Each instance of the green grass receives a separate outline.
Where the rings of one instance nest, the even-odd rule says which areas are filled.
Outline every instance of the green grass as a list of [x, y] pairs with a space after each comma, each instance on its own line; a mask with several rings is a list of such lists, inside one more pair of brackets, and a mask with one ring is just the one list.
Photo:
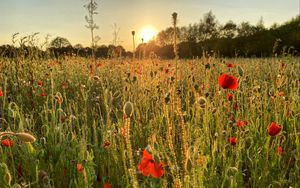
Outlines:
[[[91, 68], [92, 60], [70, 57], [62, 61], [25, 59], [0, 59], [0, 85], [4, 94], [0, 98], [1, 131], [28, 132], [34, 135], [38, 140], [33, 143], [25, 143], [13, 137], [9, 137], [15, 142], [13, 147], [0, 146], [0, 187], [9, 187], [17, 184], [29, 187], [103, 187], [104, 183], [109, 183], [114, 187], [280, 187], [299, 187], [300, 167], [300, 126], [300, 100], [299, 96], [300, 68], [299, 59], [294, 58], [274, 59], [216, 59], [212, 58], [178, 62], [177, 77], [174, 61], [146, 60], [133, 62], [125, 60], [100, 60]], [[158, 179], [143, 176], [137, 168], [145, 148], [150, 148], [156, 160], [164, 163], [164, 175]], [[219, 74], [227, 72], [239, 78], [239, 88], [234, 91], [223, 90], [218, 84]], [[268, 136], [267, 127], [273, 121], [283, 126], [281, 133], [274, 137]], [[130, 119], [124, 118], [123, 105], [128, 101], [133, 102], [134, 112]], [[248, 125], [238, 129], [236, 123], [237, 119], [248, 121]], [[233, 136], [237, 138], [237, 143], [234, 147], [228, 143], [228, 138]], [[130, 129], [125, 138], [122, 134], [122, 128], [130, 124]], [[229, 92], [234, 94], [233, 101], [228, 101], [226, 97]], [[199, 97], [205, 97], [206, 101], [204, 106], [199, 104]], [[85, 169], [79, 173], [76, 168], [79, 162]], [[284, 148], [284, 154], [278, 154], [276, 150], [280, 146]], [[236, 68], [228, 68], [225, 63], [233, 63]], [[42, 81], [44, 85], [38, 86], [37, 81]], [[56, 103], [59, 97], [63, 103]], [[284, 96], [279, 96], [279, 92], [284, 92]], [[18, 173], [22, 167], [22, 176]], [[110, 146], [104, 147], [105, 142]], [[41, 92], [47, 95], [40, 96]]]

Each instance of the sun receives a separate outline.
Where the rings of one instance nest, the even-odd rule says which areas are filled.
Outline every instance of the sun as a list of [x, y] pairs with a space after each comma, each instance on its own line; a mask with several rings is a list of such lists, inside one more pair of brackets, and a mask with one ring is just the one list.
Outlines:
[[140, 35], [141, 39], [145, 40], [143, 41], [146, 42], [147, 42], [155, 37], [157, 33], [157, 29], [156, 29], [152, 26], [146, 26], [141, 30]]

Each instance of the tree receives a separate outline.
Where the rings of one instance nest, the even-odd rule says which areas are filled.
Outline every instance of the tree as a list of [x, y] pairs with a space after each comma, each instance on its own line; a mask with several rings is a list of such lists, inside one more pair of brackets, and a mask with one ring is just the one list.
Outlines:
[[188, 37], [186, 38], [188, 42], [198, 42], [197, 36], [200, 34], [198, 34], [199, 30], [198, 32], [198, 28], [197, 24], [191, 25], [191, 23], [188, 27], [186, 36]]
[[256, 25], [256, 30], [258, 31], [262, 31], [266, 30], [266, 29], [264, 25], [263, 17], [262, 16]]
[[157, 35], [156, 39], [158, 44], [161, 46], [171, 45], [173, 40], [173, 29], [172, 27], [168, 27], [167, 29], [160, 31]]
[[60, 48], [67, 47], [71, 46], [70, 42], [65, 38], [61, 37], [57, 37], [50, 42], [50, 47], [53, 48]]
[[77, 44], [72, 47], [75, 49], [82, 49], [83, 47], [83, 45], [81, 44]]
[[229, 21], [223, 26], [221, 26], [220, 31], [220, 37], [223, 38], [234, 38], [236, 36], [237, 32], [237, 26], [234, 22], [230, 20], [231, 21]]
[[246, 37], [252, 35], [256, 32], [256, 30], [255, 26], [250, 25], [250, 23], [248, 22], [242, 22], [239, 26], [237, 30], [238, 32], [238, 36], [241, 37]]
[[119, 28], [115, 22], [112, 26], [113, 32], [113, 37], [112, 44], [115, 46], [119, 45], [120, 41], [119, 35], [120, 27]]
[[199, 28], [199, 33], [198, 39], [201, 41], [213, 38], [216, 38], [218, 33], [217, 32], [217, 23], [216, 18], [213, 14], [212, 11], [207, 12], [209, 13], [204, 14], [203, 20], [200, 21]]

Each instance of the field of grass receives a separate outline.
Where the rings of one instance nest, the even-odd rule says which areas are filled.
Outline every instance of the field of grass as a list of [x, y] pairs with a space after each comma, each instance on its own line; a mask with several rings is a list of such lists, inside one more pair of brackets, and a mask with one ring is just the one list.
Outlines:
[[[0, 129], [0, 187], [113, 187], [194, 187], [300, 187], [300, 64], [299, 58], [265, 59], [223, 59], [207, 58], [186, 61], [136, 60], [99, 60], [95, 63], [90, 59], [71, 57], [59, 61], [26, 59], [0, 59]], [[223, 72], [238, 77], [238, 86], [237, 90], [223, 89], [218, 82], [219, 77]], [[15, 134], [7, 134], [12, 131], [14, 133], [28, 133], [34, 136], [36, 140], [25, 140]], [[279, 133], [272, 133], [270, 126], [272, 122], [280, 125]], [[231, 62], [234, 67], [228, 67]]]

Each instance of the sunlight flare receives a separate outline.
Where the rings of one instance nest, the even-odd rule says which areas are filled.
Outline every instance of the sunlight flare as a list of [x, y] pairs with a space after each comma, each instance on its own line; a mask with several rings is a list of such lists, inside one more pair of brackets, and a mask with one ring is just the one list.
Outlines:
[[144, 42], [148, 42], [148, 41], [153, 39], [156, 35], [157, 33], [157, 29], [152, 26], [145, 26], [145, 27], [141, 29], [140, 34], [140, 38], [144, 40]]

